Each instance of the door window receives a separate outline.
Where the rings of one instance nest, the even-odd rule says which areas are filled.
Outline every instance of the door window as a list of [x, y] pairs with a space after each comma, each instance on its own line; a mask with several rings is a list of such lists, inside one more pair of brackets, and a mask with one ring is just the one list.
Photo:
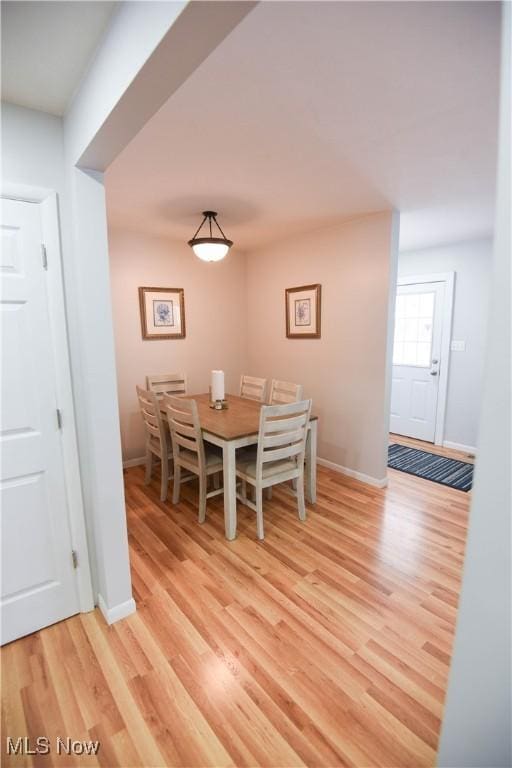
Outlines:
[[406, 293], [398, 294], [396, 298], [395, 329], [393, 355], [393, 365], [402, 365], [424, 367], [431, 367], [433, 325], [435, 301], [435, 292], [425, 292], [423, 293]]

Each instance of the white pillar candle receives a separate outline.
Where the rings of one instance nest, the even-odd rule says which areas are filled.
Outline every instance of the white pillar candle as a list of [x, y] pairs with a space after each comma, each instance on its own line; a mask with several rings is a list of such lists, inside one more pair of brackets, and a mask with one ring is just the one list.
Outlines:
[[220, 400], [224, 400], [225, 395], [224, 382], [224, 372], [221, 370], [213, 370], [211, 373], [211, 393], [212, 401]]

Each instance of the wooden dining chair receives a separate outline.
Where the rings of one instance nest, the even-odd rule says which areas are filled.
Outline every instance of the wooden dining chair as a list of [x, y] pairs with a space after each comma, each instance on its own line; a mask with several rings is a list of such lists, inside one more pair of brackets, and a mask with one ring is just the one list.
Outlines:
[[247, 376], [249, 375], [242, 375], [240, 382], [240, 397], [249, 399], [264, 403], [265, 401], [267, 385], [267, 380], [262, 378]]
[[[199, 510], [198, 517], [200, 524], [205, 521], [207, 499], [223, 493], [223, 488], [219, 488], [216, 481], [214, 490], [207, 492], [207, 478], [212, 475], [217, 479], [223, 468], [223, 458], [221, 453], [212, 446], [205, 446], [202, 436], [196, 400], [164, 395], [163, 404], [166, 412], [173, 446], [174, 468], [174, 479], [172, 500], [173, 504], [179, 503], [181, 482], [188, 480], [197, 475], [199, 479]], [[193, 474], [182, 478], [181, 472], [182, 468]]]
[[149, 484], [151, 479], [154, 455], [158, 457], [161, 463], [161, 493], [160, 497], [163, 502], [167, 499], [170, 475], [169, 470], [169, 463], [172, 459], [172, 448], [169, 436], [164, 424], [157, 397], [155, 393], [137, 386], [136, 388], [139, 405], [144, 422], [146, 433], [146, 462], [145, 483]]
[[174, 395], [185, 394], [187, 390], [187, 379], [185, 374], [181, 373], [169, 373], [171, 374], [149, 375], [146, 376], [146, 383], [147, 389], [153, 391], [159, 398], [165, 395]]
[[301, 385], [289, 382], [272, 379], [269, 400], [269, 404], [276, 405], [292, 403], [300, 401], [303, 396], [303, 386]]
[[[305, 521], [304, 478], [304, 459], [307, 433], [312, 401], [305, 400], [300, 402], [281, 405], [269, 405], [261, 407], [258, 442], [257, 447], [241, 452], [236, 464], [236, 475], [241, 481], [241, 493], [237, 493], [237, 498], [244, 504], [256, 511], [257, 535], [259, 539], [264, 539], [263, 508], [263, 490], [277, 484], [296, 480], [294, 487], [287, 486], [288, 490], [296, 496], [297, 500], [299, 518]], [[248, 499], [246, 491], [247, 483], [255, 488], [255, 503]]]

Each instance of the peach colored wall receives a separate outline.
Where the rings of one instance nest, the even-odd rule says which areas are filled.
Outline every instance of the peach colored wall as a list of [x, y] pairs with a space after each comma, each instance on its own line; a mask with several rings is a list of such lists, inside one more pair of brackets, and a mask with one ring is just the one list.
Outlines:
[[[208, 390], [210, 370], [223, 369], [226, 374], [226, 388], [231, 391], [238, 391], [240, 374], [246, 362], [246, 314], [245, 255], [234, 250], [220, 263], [210, 265], [200, 261], [185, 244], [124, 231], [109, 231], [110, 264], [123, 460], [144, 456], [144, 434], [135, 391], [136, 384], [145, 385], [145, 375], [181, 371], [187, 373], [190, 392], [203, 392]], [[138, 286], [163, 286], [183, 288], [185, 297], [186, 338], [182, 340], [142, 340], [138, 296]]]
[[[279, 378], [302, 383], [306, 397], [313, 397], [313, 409], [319, 416], [319, 456], [337, 464], [378, 480], [386, 477], [385, 449], [388, 429], [386, 362], [386, 348], [388, 341], [388, 310], [390, 281], [394, 285], [394, 274], [392, 233], [393, 219], [391, 211], [372, 215], [327, 229], [319, 230], [252, 252], [247, 258], [248, 365], [254, 375]], [[322, 283], [322, 335], [320, 340], [286, 339], [284, 294], [286, 287]]]
[[[304, 235], [246, 254], [231, 252], [223, 263], [202, 264], [185, 244], [126, 231], [110, 231], [111, 275], [123, 460], [141, 457], [144, 452], [144, 436], [135, 393], [135, 384], [144, 384], [145, 373], [187, 372], [190, 392], [207, 391], [211, 368], [225, 369], [227, 390], [237, 391], [241, 372], [303, 383], [320, 419], [318, 456], [378, 481], [386, 476], [385, 451], [388, 430], [386, 366], [392, 213], [376, 214]], [[173, 341], [142, 341], [137, 290], [140, 285], [184, 287], [187, 338]], [[285, 335], [284, 288], [318, 282], [322, 284], [322, 336], [320, 340], [288, 340]]]

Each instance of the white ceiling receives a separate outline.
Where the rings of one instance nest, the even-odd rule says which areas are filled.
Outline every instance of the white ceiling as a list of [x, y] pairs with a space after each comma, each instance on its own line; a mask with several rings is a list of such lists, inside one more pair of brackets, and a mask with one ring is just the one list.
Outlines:
[[33, 2], [1, 0], [2, 42], [2, 100], [57, 115], [64, 114], [110, 19], [116, 3], [99, 1], [85, 2], [78, 0], [71, 2], [37, 1]]
[[499, 69], [499, 4], [484, 2], [376, 2], [268, 2], [259, 4], [193, 74], [148, 123], [106, 172], [110, 224], [187, 240], [198, 225], [202, 209], [217, 209], [222, 227], [238, 246], [249, 249], [299, 230], [308, 230], [393, 206], [401, 210], [401, 249], [406, 249], [490, 234], [493, 220]]

